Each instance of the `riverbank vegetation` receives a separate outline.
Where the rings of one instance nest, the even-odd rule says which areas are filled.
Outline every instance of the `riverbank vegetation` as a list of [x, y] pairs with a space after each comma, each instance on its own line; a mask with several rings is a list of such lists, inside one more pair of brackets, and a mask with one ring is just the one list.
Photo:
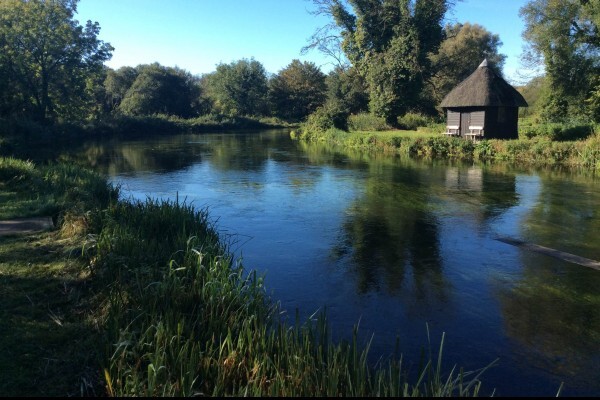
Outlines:
[[393, 130], [348, 132], [333, 128], [321, 131], [308, 129], [292, 131], [290, 136], [294, 139], [325, 142], [335, 145], [372, 151], [380, 151], [393, 155], [403, 155], [417, 158], [471, 160], [486, 162], [493, 161], [513, 162], [528, 165], [553, 166], [563, 166], [575, 168], [582, 168], [593, 171], [600, 171], [600, 135], [596, 134], [578, 141], [555, 141], [542, 137], [519, 140], [488, 140], [472, 141], [459, 138], [446, 138], [424, 127], [420, 132]]
[[332, 91], [325, 104], [308, 117], [302, 128], [292, 135], [297, 138], [311, 140], [324, 140], [348, 146], [392, 150], [397, 153], [420, 156], [512, 161], [548, 164], [558, 164], [598, 169], [598, 140], [600, 116], [598, 106], [599, 45], [598, 32], [600, 9], [591, 3], [559, 0], [547, 2], [530, 1], [520, 11], [525, 23], [524, 35], [528, 45], [523, 59], [530, 68], [546, 71], [519, 88], [530, 105], [529, 109], [520, 109], [520, 141], [506, 142], [494, 140], [471, 143], [443, 137], [429, 138], [416, 133], [410, 137], [400, 132], [383, 135], [372, 133], [396, 129], [415, 129], [440, 135], [444, 130], [444, 116], [438, 105], [446, 94], [473, 71], [485, 56], [491, 68], [501, 72], [505, 57], [497, 52], [501, 39], [477, 25], [463, 24], [441, 26], [441, 22], [449, 5], [446, 1], [415, 2], [412, 9], [407, 2], [384, 1], [383, 11], [376, 7], [366, 7], [359, 1], [313, 0], [319, 14], [328, 17], [332, 23], [315, 33], [309, 46], [346, 60], [345, 90]]
[[[312, 130], [314, 120], [320, 120], [319, 127], [369, 131], [363, 120], [367, 114], [386, 123], [367, 124], [377, 129], [412, 129], [423, 124], [413, 116], [427, 118], [427, 127], [444, 122], [439, 103], [449, 90], [469, 75], [485, 56], [489, 66], [501, 72], [506, 57], [499, 53], [501, 38], [477, 24], [442, 24], [453, 2], [441, 0], [367, 2], [365, 8], [357, 1], [313, 0], [313, 12], [329, 18], [331, 23], [316, 32], [303, 51], [316, 50], [331, 56], [337, 66], [326, 75], [313, 63], [294, 60], [276, 73], [268, 73], [260, 62], [251, 58], [218, 64], [213, 72], [199, 76], [177, 67], [164, 66], [157, 63], [111, 69], [103, 65], [112, 55], [113, 47], [100, 39], [100, 24], [91, 21], [82, 26], [77, 20], [77, 1], [6, 0], [0, 4], [3, 18], [0, 28], [0, 40], [4, 50], [0, 56], [0, 133], [8, 148], [13, 140], [27, 141], [68, 136], [77, 139], [90, 136], [163, 134], [173, 132], [196, 132], [288, 126], [308, 121], [306, 129]], [[550, 3], [531, 0], [520, 12], [526, 23], [525, 37], [529, 47], [526, 59], [531, 66], [543, 66], [546, 71], [520, 88], [531, 107], [520, 112], [532, 123], [523, 132], [524, 137], [541, 136], [566, 140], [576, 126], [581, 138], [598, 123], [598, 9], [589, 2], [554, 1]], [[539, 23], [540, 15], [547, 16], [549, 24]]]
[[23, 237], [0, 237], [0, 278], [3, 298], [0, 325], [3, 336], [0, 364], [3, 375], [1, 390], [4, 395], [38, 396], [43, 395], [143, 395], [147, 396], [188, 395], [370, 396], [375, 395], [432, 396], [477, 395], [481, 389], [480, 371], [470, 373], [448, 368], [442, 361], [443, 342], [425, 350], [424, 358], [413, 365], [398, 354], [374, 362], [369, 356], [369, 343], [362, 343], [355, 334], [340, 342], [332, 337], [324, 312], [306, 321], [288, 317], [267, 294], [262, 278], [233, 259], [226, 243], [219, 237], [205, 210], [196, 210], [184, 203], [148, 200], [144, 202], [117, 200], [118, 191], [97, 174], [70, 166], [38, 167], [29, 162], [12, 159], [0, 159], [0, 183], [11, 198], [3, 197], [0, 209], [5, 217], [22, 213], [14, 208], [15, 203], [29, 204], [32, 191], [44, 201], [30, 215], [46, 213], [50, 208], [59, 215], [56, 230]]

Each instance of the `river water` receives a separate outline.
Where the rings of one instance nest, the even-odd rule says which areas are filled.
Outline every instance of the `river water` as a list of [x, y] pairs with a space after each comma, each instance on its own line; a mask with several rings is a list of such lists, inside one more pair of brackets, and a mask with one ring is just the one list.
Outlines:
[[220, 233], [246, 268], [264, 274], [268, 290], [293, 319], [297, 311], [304, 318], [325, 308], [335, 338], [349, 337], [355, 325], [361, 341], [373, 340], [370, 353], [374, 359], [392, 354], [398, 342], [407, 368], [415, 371], [423, 348], [438, 349], [443, 333], [445, 371], [455, 365], [472, 371], [499, 359], [498, 363], [483, 375], [483, 393], [504, 396], [554, 396], [564, 381], [563, 395], [600, 395], [600, 271], [515, 247], [497, 240], [500, 236], [517, 239], [600, 261], [600, 178], [587, 173], [552, 170], [532, 170], [504, 165], [459, 164], [413, 160], [292, 141], [285, 130], [237, 134], [184, 135], [133, 141], [114, 141], [88, 146], [77, 156], [110, 177], [111, 182], [121, 185], [123, 197], [178, 199], [208, 209]]

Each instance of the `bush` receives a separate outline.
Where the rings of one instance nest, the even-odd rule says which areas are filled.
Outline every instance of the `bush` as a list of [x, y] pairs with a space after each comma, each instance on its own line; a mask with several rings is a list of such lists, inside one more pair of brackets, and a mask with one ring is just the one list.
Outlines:
[[335, 107], [329, 106], [326, 105], [318, 108], [314, 113], [310, 114], [307, 120], [303, 125], [303, 130], [310, 132], [325, 132], [332, 129], [348, 130], [348, 117], [344, 112]]
[[360, 113], [355, 115], [353, 114], [348, 117], [348, 127], [350, 131], [384, 131], [392, 128], [386, 123], [385, 118], [375, 116], [374, 114], [368, 113]]
[[529, 139], [536, 137], [540, 137], [555, 141], [570, 141], [584, 139], [590, 136], [594, 133], [594, 124], [568, 123], [543, 123], [545, 124], [529, 125], [525, 125], [521, 127], [520, 134]]
[[417, 113], [408, 113], [403, 116], [399, 117], [397, 120], [399, 129], [410, 130], [417, 130], [418, 127], [427, 127], [433, 122], [431, 118]]

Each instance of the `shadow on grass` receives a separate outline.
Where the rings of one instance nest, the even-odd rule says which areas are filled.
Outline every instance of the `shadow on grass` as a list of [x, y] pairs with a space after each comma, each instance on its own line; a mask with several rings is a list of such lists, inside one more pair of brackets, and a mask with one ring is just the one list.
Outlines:
[[88, 283], [78, 273], [81, 269], [78, 262], [65, 257], [63, 246], [56, 241], [56, 234], [41, 234], [23, 238], [0, 238], [0, 338], [0, 396], [79, 396], [103, 394], [98, 373], [100, 356], [99, 335], [91, 325], [87, 314], [91, 293]]

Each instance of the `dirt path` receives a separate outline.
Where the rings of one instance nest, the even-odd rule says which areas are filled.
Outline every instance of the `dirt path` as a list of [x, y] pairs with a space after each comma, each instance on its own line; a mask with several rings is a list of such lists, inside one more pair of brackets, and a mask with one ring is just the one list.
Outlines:
[[32, 218], [24, 218], [0, 221], [0, 236], [16, 235], [33, 233], [47, 230], [54, 227], [51, 217], [34, 217]]

